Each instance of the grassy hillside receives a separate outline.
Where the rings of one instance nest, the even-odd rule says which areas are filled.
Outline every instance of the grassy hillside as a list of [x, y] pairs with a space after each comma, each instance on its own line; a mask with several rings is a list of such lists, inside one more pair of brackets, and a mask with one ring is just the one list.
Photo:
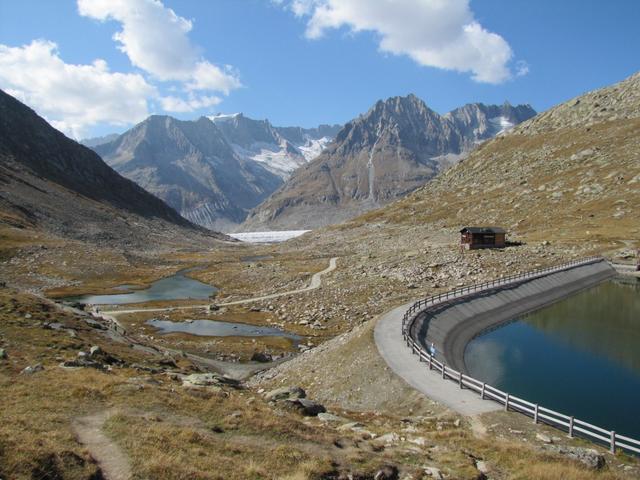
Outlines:
[[603, 246], [612, 241], [634, 241], [640, 232], [640, 138], [640, 75], [636, 74], [619, 84], [581, 96], [540, 115], [516, 128], [514, 132], [483, 144], [465, 160], [408, 197], [390, 206], [359, 218], [353, 224], [380, 222], [399, 225], [433, 223], [443, 226], [482, 225], [502, 225], [518, 238], [567, 242], [585, 241]]

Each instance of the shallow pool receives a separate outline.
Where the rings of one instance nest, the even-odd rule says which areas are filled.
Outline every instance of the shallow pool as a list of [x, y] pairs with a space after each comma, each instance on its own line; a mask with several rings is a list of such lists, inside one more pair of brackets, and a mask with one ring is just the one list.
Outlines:
[[148, 324], [160, 330], [160, 333], [166, 334], [171, 333], [183, 333], [200, 336], [224, 337], [229, 336], [260, 337], [269, 336], [287, 338], [292, 340], [296, 346], [302, 337], [273, 327], [259, 326], [241, 323], [210, 320], [193, 320], [190, 322], [175, 322], [167, 320], [152, 319], [146, 322]]
[[146, 289], [135, 290], [131, 285], [121, 285], [114, 288], [118, 290], [134, 290], [128, 293], [104, 295], [84, 295], [64, 298], [63, 300], [98, 305], [114, 305], [139, 303], [162, 300], [182, 300], [187, 299], [202, 300], [206, 300], [218, 290], [214, 287], [191, 278], [185, 275], [195, 269], [186, 269], [180, 271], [173, 275], [161, 279], [154, 282]]

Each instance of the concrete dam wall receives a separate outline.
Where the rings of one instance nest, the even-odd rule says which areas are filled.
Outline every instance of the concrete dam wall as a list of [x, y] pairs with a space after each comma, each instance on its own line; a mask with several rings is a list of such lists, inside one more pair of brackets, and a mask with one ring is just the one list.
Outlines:
[[603, 260], [591, 264], [580, 266], [549, 274], [539, 278], [527, 279], [514, 284], [502, 286], [486, 291], [451, 300], [419, 314], [411, 329], [411, 336], [420, 342], [425, 350], [432, 341], [448, 365], [457, 370], [468, 373], [464, 361], [464, 352], [467, 345], [472, 339], [486, 331], [493, 329], [522, 315], [548, 305], [587, 288], [594, 286], [616, 275], [616, 270]]

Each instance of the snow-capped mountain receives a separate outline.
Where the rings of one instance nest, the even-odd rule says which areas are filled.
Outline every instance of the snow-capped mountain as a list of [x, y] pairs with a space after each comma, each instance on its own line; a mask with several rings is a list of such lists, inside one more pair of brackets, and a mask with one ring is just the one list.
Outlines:
[[253, 120], [239, 113], [201, 118], [195, 121], [183, 121], [167, 116], [152, 116], [110, 142], [92, 147], [110, 166], [126, 177], [134, 181], [178, 210], [182, 216], [197, 224], [216, 230], [231, 231], [244, 220], [248, 212], [276, 190], [294, 169], [304, 164], [330, 140], [331, 133], [338, 130], [338, 126], [307, 129], [295, 127], [276, 128], [266, 120]]
[[220, 129], [237, 155], [261, 163], [265, 168], [284, 179], [288, 178], [293, 171], [319, 155], [326, 145], [330, 143], [340, 128], [339, 124], [331, 126], [324, 125], [313, 129], [305, 129], [298, 127], [275, 127], [267, 120], [256, 120], [246, 117], [241, 113], [233, 114], [218, 114], [209, 117]]
[[501, 106], [474, 104], [466, 105], [444, 115], [437, 114], [415, 95], [380, 100], [365, 114], [347, 123], [338, 133], [334, 142], [329, 145], [311, 162], [295, 171], [282, 187], [251, 212], [241, 228], [246, 231], [281, 229], [308, 229], [342, 221], [371, 209], [379, 207], [422, 186], [441, 171], [456, 163], [479, 143], [511, 128], [516, 124], [536, 114], [529, 105], [513, 107], [507, 103]]
[[500, 135], [510, 130], [516, 125], [534, 116], [537, 112], [529, 105], [512, 106], [508, 101], [502, 105], [487, 105], [480, 103], [467, 104], [450, 112], [443, 116], [447, 120], [453, 123], [460, 132], [463, 138], [462, 147], [467, 150], [484, 141], [495, 136]]

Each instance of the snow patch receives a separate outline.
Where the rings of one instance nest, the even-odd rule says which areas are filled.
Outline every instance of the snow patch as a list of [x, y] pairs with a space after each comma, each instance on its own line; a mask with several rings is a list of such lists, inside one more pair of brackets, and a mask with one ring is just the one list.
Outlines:
[[319, 139], [315, 139], [308, 137], [306, 139], [307, 141], [305, 145], [298, 145], [297, 147], [301, 152], [307, 162], [312, 160], [318, 156], [325, 149], [328, 144], [332, 142], [332, 137], [323, 137]]
[[496, 131], [495, 135], [499, 135], [508, 131], [512, 129], [516, 125], [507, 118], [508, 117], [502, 116], [498, 116], [500, 117], [495, 117], [488, 119], [490, 123], [495, 130]]
[[296, 155], [289, 152], [285, 145], [280, 145], [261, 142], [254, 142], [248, 149], [236, 144], [232, 144], [235, 153], [244, 158], [252, 160], [260, 163], [271, 172], [286, 180], [296, 168], [306, 163], [305, 157], [301, 155]]
[[239, 113], [225, 114], [219, 113], [215, 115], [208, 116], [208, 118], [214, 122], [219, 121], [225, 121], [232, 120], [242, 114], [238, 112]]

